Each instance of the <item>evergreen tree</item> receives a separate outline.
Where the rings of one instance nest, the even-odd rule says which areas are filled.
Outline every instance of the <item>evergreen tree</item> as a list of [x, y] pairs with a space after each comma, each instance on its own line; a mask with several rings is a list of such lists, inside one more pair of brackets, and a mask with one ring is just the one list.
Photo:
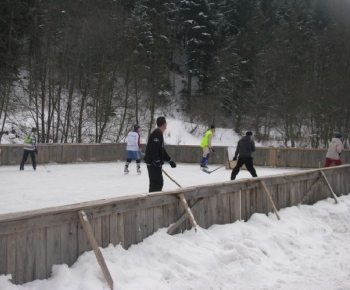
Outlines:
[[[207, 0], [193, 0], [191, 1], [181, 1], [179, 4], [179, 19], [178, 42], [183, 50], [183, 54], [185, 55], [185, 62], [187, 78], [187, 83], [184, 92], [187, 100], [188, 112], [193, 112], [192, 88], [196, 88], [200, 95], [204, 94], [208, 92], [208, 83], [215, 45], [216, 40], [215, 37], [216, 28], [213, 22], [213, 15], [211, 8]], [[193, 78], [197, 81], [194, 85]]]

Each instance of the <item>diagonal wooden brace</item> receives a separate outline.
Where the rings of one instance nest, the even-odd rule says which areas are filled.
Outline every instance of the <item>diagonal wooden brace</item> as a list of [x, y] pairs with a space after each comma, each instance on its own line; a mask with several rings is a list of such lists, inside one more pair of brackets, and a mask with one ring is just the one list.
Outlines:
[[314, 189], [318, 184], [319, 177], [318, 177], [311, 186], [305, 195], [301, 200], [300, 202], [301, 204], [307, 199], [309, 195]]
[[[186, 212], [171, 226], [170, 226], [167, 232], [168, 234], [172, 234], [177, 227], [183, 222], [186, 220], [187, 216], [187, 212]], [[191, 211], [194, 212], [199, 206], [203, 204], [203, 200], [202, 198], [199, 200], [192, 206]]]
[[111, 290], [113, 290], [113, 281], [102, 254], [98, 246], [98, 244], [93, 234], [92, 228], [87, 217], [86, 213], [82, 210], [81, 209], [78, 213], [81, 222], [86, 233], [90, 243], [93, 249], [99, 265], [100, 265], [102, 271], [106, 281], [108, 284]]
[[322, 170], [320, 171], [322, 176], [323, 177], [325, 182], [326, 182], [327, 186], [329, 189], [335, 200], [335, 203], [339, 203], [339, 201], [329, 182], [325, 175], [323, 171]]
[[[195, 220], [194, 216], [185, 198], [183, 193], [179, 193], [178, 195], [180, 202], [184, 208], [187, 214], [191, 224], [192, 228], [194, 228], [196, 232], [197, 230], [197, 224]], [[180, 188], [182, 187], [172, 178], [169, 175], [166, 171], [162, 169], [162, 172]]]
[[269, 192], [264, 181], [262, 180], [260, 180], [260, 182], [266, 194], [267, 195], [272, 207], [273, 207], [274, 212], [278, 220], [280, 220], [280, 217], [277, 212], [276, 208]]
[[185, 210], [190, 221], [192, 228], [194, 228], [196, 232], [197, 230], [197, 224], [195, 220], [194, 216], [187, 202], [183, 193], [178, 194], [180, 202], [181, 203]]

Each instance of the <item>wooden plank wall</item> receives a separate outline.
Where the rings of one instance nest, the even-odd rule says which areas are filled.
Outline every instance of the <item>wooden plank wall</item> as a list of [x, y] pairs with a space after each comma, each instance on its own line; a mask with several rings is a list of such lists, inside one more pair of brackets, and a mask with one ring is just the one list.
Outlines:
[[[38, 144], [39, 157], [38, 162], [47, 163], [65, 163], [88, 162], [105, 162], [110, 161], [125, 160], [126, 154], [126, 144], [122, 143], [102, 143], [100, 144]], [[0, 145], [1, 155], [1, 165], [19, 165], [21, 161], [23, 152], [23, 145]], [[27, 161], [27, 165], [31, 163], [30, 156]]]
[[[87, 162], [104, 162], [121, 160], [125, 160], [126, 154], [125, 143], [108, 143], [94, 144], [38, 144], [39, 156], [39, 163], [64, 163]], [[310, 168], [319, 168], [323, 166], [326, 153], [325, 149], [282, 148], [272, 148], [257, 147], [254, 156], [254, 164], [260, 166], [283, 167]], [[202, 156], [202, 150], [199, 146], [167, 145], [166, 148], [169, 154], [175, 162], [194, 163], [200, 163]], [[19, 165], [22, 157], [23, 149], [22, 145], [0, 145], [0, 165]], [[227, 147], [223, 146], [215, 146], [216, 153], [210, 155], [209, 164], [223, 164], [227, 161]], [[350, 163], [350, 150], [344, 150], [341, 157], [344, 164]], [[142, 145], [144, 151], [146, 145]], [[29, 157], [27, 163], [31, 162]]]
[[[241, 219], [246, 221], [255, 213], [267, 214], [273, 210], [261, 186], [260, 180], [264, 181], [271, 195], [277, 209], [298, 205], [308, 191], [309, 194], [304, 203], [311, 204], [331, 196], [330, 192], [322, 178], [319, 169], [301, 172], [256, 178], [245, 179], [214, 184], [184, 188], [173, 191], [123, 197], [32, 211], [0, 215], [0, 274], [11, 274], [13, 283], [20, 284], [37, 279], [50, 278], [52, 265], [65, 263], [71, 266], [83, 252], [91, 250], [87, 237], [79, 221], [78, 210], [84, 210], [91, 223], [99, 247], [106, 247], [111, 243], [115, 245], [120, 244], [126, 249], [133, 244], [137, 244], [160, 228], [168, 227], [183, 215], [184, 211], [177, 197], [179, 192], [183, 193], [191, 207], [201, 200], [193, 214], [199, 226], [206, 229], [215, 224], [221, 224], [232, 223]], [[348, 194], [350, 190], [350, 164], [333, 168], [323, 169], [331, 185], [338, 194]], [[180, 233], [191, 227], [187, 218], [174, 233]]]

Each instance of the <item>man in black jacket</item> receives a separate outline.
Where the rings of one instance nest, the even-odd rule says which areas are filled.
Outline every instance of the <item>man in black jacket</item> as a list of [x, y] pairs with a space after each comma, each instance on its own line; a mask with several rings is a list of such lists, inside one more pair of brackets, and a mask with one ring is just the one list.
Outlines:
[[149, 192], [161, 191], [163, 187], [164, 182], [162, 172], [162, 166], [165, 161], [169, 162], [172, 168], [176, 168], [176, 164], [171, 158], [166, 151], [164, 147], [164, 142], [163, 133], [166, 129], [167, 125], [165, 117], [158, 117], [156, 121], [157, 127], [150, 135], [147, 143], [145, 155], [145, 160], [147, 167], [149, 178]]
[[238, 160], [236, 165], [233, 169], [231, 175], [231, 180], [235, 180], [236, 177], [239, 172], [241, 167], [245, 165], [247, 169], [253, 177], [257, 177], [256, 171], [253, 165], [253, 159], [252, 154], [255, 150], [255, 143], [251, 138], [252, 134], [253, 135], [251, 131], [247, 131], [245, 136], [244, 136], [239, 140], [235, 153], [233, 160], [237, 160], [237, 156], [238, 156]]

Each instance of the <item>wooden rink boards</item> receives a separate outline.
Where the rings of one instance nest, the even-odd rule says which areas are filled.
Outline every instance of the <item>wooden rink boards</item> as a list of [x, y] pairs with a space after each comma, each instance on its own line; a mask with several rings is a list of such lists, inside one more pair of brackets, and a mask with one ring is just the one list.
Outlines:
[[[215, 224], [226, 224], [241, 220], [247, 221], [254, 213], [260, 213], [267, 214], [274, 211], [271, 200], [277, 211], [281, 209], [302, 203], [311, 205], [320, 200], [332, 197], [329, 187], [322, 177], [322, 170], [333, 191], [338, 194], [348, 194], [350, 190], [350, 164], [331, 168], [316, 169], [277, 175], [235, 180], [200, 186], [187, 187], [171, 191], [120, 197], [16, 213], [0, 215], [0, 275], [11, 274], [13, 284], [21, 284], [38, 279], [45, 279], [51, 276], [52, 266], [56, 264], [66, 264], [70, 267], [83, 252], [92, 250], [89, 239], [80, 220], [78, 212], [83, 210], [91, 224], [91, 232], [96, 240], [98, 246], [104, 248], [111, 244], [116, 245], [120, 244], [125, 249], [142, 241], [160, 228], [168, 228], [178, 221], [177, 228], [171, 233], [178, 234], [191, 228], [191, 223], [187, 217], [183, 218], [185, 211], [178, 197], [181, 193], [193, 211], [194, 218], [199, 227], [206, 229]], [[266, 188], [271, 198], [266, 193]]]

